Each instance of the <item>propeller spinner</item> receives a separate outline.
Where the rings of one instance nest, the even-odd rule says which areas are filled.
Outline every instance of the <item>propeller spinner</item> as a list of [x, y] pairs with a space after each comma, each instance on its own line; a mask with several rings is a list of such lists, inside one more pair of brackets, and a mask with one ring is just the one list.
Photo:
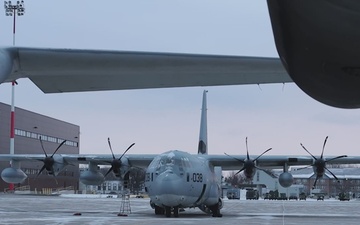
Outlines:
[[120, 157], [121, 158], [117, 159], [116, 158], [113, 152], [111, 145], [110, 138], [108, 138], [108, 141], [109, 147], [111, 151], [113, 159], [111, 162], [111, 167], [107, 172], [105, 175], [106, 177], [112, 170], [117, 178], [118, 177], [120, 176], [120, 169], [122, 165], [121, 159], [126, 153], [129, 149], [135, 145], [135, 143], [132, 143], [124, 152]]
[[[323, 146], [320, 158], [317, 158], [312, 154], [304, 147], [302, 143], [300, 143], [300, 144], [305, 151], [309, 154], [311, 155], [314, 160], [314, 163], [311, 165], [309, 166], [312, 166], [316, 175], [316, 177], [312, 188], [314, 189], [316, 185], [318, 179], [323, 177], [323, 176], [326, 170], [328, 172], [339, 182], [339, 180], [334, 173], [329, 170], [326, 166], [326, 163], [336, 159], [347, 157], [347, 155], [343, 155], [339, 156], [326, 160], [323, 158], [324, 150], [328, 137], [327, 135], [326, 137]], [[308, 168], [306, 167], [302, 168], [299, 169], [301, 169]]]
[[263, 170], [263, 171], [265, 170], [256, 166], [256, 161], [263, 155], [272, 149], [273, 148], [270, 148], [265, 151], [257, 157], [254, 159], [250, 159], [249, 155], [247, 137], [246, 138], [246, 144], [247, 156], [245, 160], [239, 159], [229, 155], [225, 153], [224, 154], [235, 159], [243, 164], [243, 167], [234, 175], [236, 175], [243, 171], [247, 179], [252, 179], [255, 174], [256, 170], [256, 169]]

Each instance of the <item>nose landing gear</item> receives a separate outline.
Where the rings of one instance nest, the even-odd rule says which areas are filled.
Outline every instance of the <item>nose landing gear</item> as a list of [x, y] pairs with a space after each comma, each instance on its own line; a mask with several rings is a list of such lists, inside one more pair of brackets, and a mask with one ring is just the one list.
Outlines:
[[171, 214], [173, 211], [174, 217], [178, 218], [176, 217], [179, 217], [179, 207], [167, 207], [166, 205], [165, 209], [165, 213], [166, 217], [171, 217]]

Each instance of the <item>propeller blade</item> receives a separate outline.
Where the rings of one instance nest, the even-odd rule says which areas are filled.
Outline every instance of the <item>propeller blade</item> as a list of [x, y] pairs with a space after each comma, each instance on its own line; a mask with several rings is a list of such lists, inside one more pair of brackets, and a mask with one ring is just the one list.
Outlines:
[[261, 154], [256, 158], [252, 161], [254, 162], [258, 159], [263, 155], [272, 149], [273, 148], [270, 148], [268, 149]]
[[42, 173], [45, 168], [45, 163], [38, 173], [36, 177], [37, 177]]
[[112, 154], [113, 159], [115, 159], [115, 158], [111, 145], [110, 139], [108, 136], [108, 144]]
[[46, 152], [43, 146], [43, 143], [40, 135], [39, 138], [41, 145], [43, 151], [46, 157], [48, 157]]
[[121, 156], [119, 159], [120, 161], [121, 159], [126, 153], [129, 149], [135, 145], [135, 143], [132, 143], [125, 151]]
[[341, 158], [347, 157], [347, 155], [340, 155], [342, 156], [338, 156], [331, 159], [325, 161], [326, 163], [333, 160]]
[[107, 172], [105, 175], [105, 178], [113, 169], [113, 167], [111, 167]]
[[300, 144], [307, 153], [308, 151], [308, 155], [309, 154], [316, 160], [318, 159], [310, 153], [302, 144], [301, 142]]
[[312, 189], [315, 189], [316, 184], [319, 177], [316, 175], [315, 181], [313, 185]]
[[339, 183], [339, 180], [334, 173], [330, 171], [326, 166], [325, 168]]
[[324, 150], [328, 137], [327, 135], [326, 137], [323, 145], [322, 152], [320, 157], [322, 160], [323, 156]]
[[245, 163], [245, 161], [234, 157], [230, 155], [226, 154], [228, 153], [223, 153], [226, 155], [234, 159], [243, 163]]
[[310, 165], [308, 166], [295, 169], [297, 170], [301, 170], [306, 169], [314, 165]]
[[248, 145], [247, 138], [246, 136], [246, 144], [247, 156], [247, 160], [250, 160], [248, 149]]
[[244, 169], [245, 171], [245, 167], [244, 167], [241, 169], [236, 173], [234, 174], [236, 175], [243, 171]]
[[66, 141], [65, 139], [57, 148], [51, 156], [51, 158], [54, 156], [59, 149]]

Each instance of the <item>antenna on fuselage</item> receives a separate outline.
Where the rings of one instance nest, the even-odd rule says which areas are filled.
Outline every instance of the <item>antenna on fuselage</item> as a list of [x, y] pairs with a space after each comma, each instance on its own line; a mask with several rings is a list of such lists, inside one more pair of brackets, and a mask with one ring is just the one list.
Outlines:
[[207, 106], [206, 93], [209, 91], [205, 90], [204, 90], [203, 94], [202, 105], [201, 113], [200, 130], [199, 141], [198, 150], [198, 154], [208, 154], [207, 143]]

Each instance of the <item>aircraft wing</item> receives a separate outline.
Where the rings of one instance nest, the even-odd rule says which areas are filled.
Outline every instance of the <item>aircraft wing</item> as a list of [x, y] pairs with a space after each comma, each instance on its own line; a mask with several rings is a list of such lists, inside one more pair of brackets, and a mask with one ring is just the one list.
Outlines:
[[12, 160], [21, 162], [22, 161], [30, 161], [41, 160], [45, 158], [44, 154], [0, 154], [0, 161], [10, 161]]
[[[281, 168], [285, 165], [290, 166], [302, 166], [311, 165], [313, 162], [313, 158], [310, 156], [273, 156], [265, 155], [257, 160], [257, 166], [264, 168]], [[223, 170], [238, 170], [244, 165], [239, 161], [235, 159], [245, 160], [246, 155], [236, 155], [231, 157], [224, 155], [203, 155], [202, 157], [206, 158], [213, 166], [221, 166]], [[360, 164], [360, 156], [349, 156], [347, 157], [341, 158], [332, 161], [328, 164]], [[256, 158], [256, 156], [251, 156], [252, 159]], [[327, 157], [326, 158], [330, 159], [335, 157]]]
[[[70, 155], [62, 154], [56, 154], [56, 156], [62, 157], [64, 161], [70, 164], [86, 164], [90, 162], [96, 163], [98, 165], [109, 165], [113, 159], [112, 155], [108, 154], [108, 155], [103, 154], [99, 155], [82, 154], [76, 155], [68, 154]], [[157, 155], [148, 154], [144, 154], [138, 155], [129, 154], [124, 156], [124, 158], [127, 158], [131, 166], [143, 168], [146, 168]], [[20, 162], [23, 161], [38, 161], [44, 159], [44, 154], [0, 154], [0, 161], [11, 161], [11, 160]]]
[[[262, 167], [275, 168], [279, 168], [283, 167], [285, 163], [289, 166], [294, 165], [309, 165], [313, 163], [313, 159], [311, 157], [305, 156], [290, 157], [286, 156], [264, 156], [257, 160], [257, 165]], [[63, 160], [69, 164], [87, 164], [90, 162], [94, 163], [98, 165], [110, 165], [113, 159], [112, 155], [108, 154], [56, 154], [56, 156], [60, 156]], [[234, 158], [245, 160], [246, 155], [238, 155], [231, 157], [224, 155], [195, 155], [201, 157], [202, 157], [208, 160], [211, 165], [216, 166], [221, 166], [223, 170], [239, 170], [244, 165]], [[144, 168], [146, 169], [151, 162], [157, 155], [149, 154], [128, 154], [123, 157], [128, 159], [130, 165], [136, 167]], [[44, 154], [0, 154], [0, 161], [11, 161], [11, 160], [20, 162], [25, 161], [40, 161], [44, 159]], [[360, 163], [360, 157], [356, 157], [355, 160], [349, 161], [356, 163]], [[342, 162], [345, 160], [341, 158]]]
[[86, 91], [116, 90], [133, 89], [178, 87], [252, 84], [293, 82], [282, 65], [280, 59], [276, 58], [247, 57], [233, 56], [162, 53], [122, 51], [88, 50], [62, 49], [50, 49], [15, 47], [0, 48], [0, 83], [9, 82], [21, 78], [28, 78], [38, 86], [45, 93], [77, 92]]
[[[265, 155], [257, 160], [257, 165], [266, 168], [282, 168], [285, 164], [288, 166], [302, 166], [311, 165], [314, 159], [310, 156], [283, 156]], [[67, 162], [71, 164], [85, 164], [92, 162], [101, 165], [109, 165], [113, 159], [111, 154], [73, 154], [66, 155], [64, 154], [56, 154], [63, 158]], [[224, 155], [201, 155], [200, 157], [207, 159], [212, 166], [221, 166], [223, 170], [238, 170], [243, 166], [241, 162], [235, 159], [245, 160], [246, 155], [235, 155], [231, 157]], [[129, 161], [130, 165], [135, 167], [146, 168], [157, 155], [158, 154], [128, 154], [124, 156]], [[0, 154], [0, 161], [10, 161], [12, 160], [21, 162], [22, 161], [38, 161], [44, 159], [44, 154]], [[348, 156], [348, 157], [333, 160], [328, 164], [360, 164], [360, 156]], [[330, 156], [328, 159], [335, 158]], [[251, 158], [255, 158], [255, 156], [250, 156]]]
[[[64, 160], [68, 161], [69, 162], [82, 164], [81, 163], [91, 162], [95, 163], [99, 165], [106, 165], [113, 160], [112, 155], [91, 155], [85, 154], [87, 155], [68, 155], [64, 156]], [[151, 162], [157, 155], [155, 154], [127, 154], [123, 157], [127, 159], [128, 159], [130, 165], [135, 167], [144, 168], [146, 169]]]

